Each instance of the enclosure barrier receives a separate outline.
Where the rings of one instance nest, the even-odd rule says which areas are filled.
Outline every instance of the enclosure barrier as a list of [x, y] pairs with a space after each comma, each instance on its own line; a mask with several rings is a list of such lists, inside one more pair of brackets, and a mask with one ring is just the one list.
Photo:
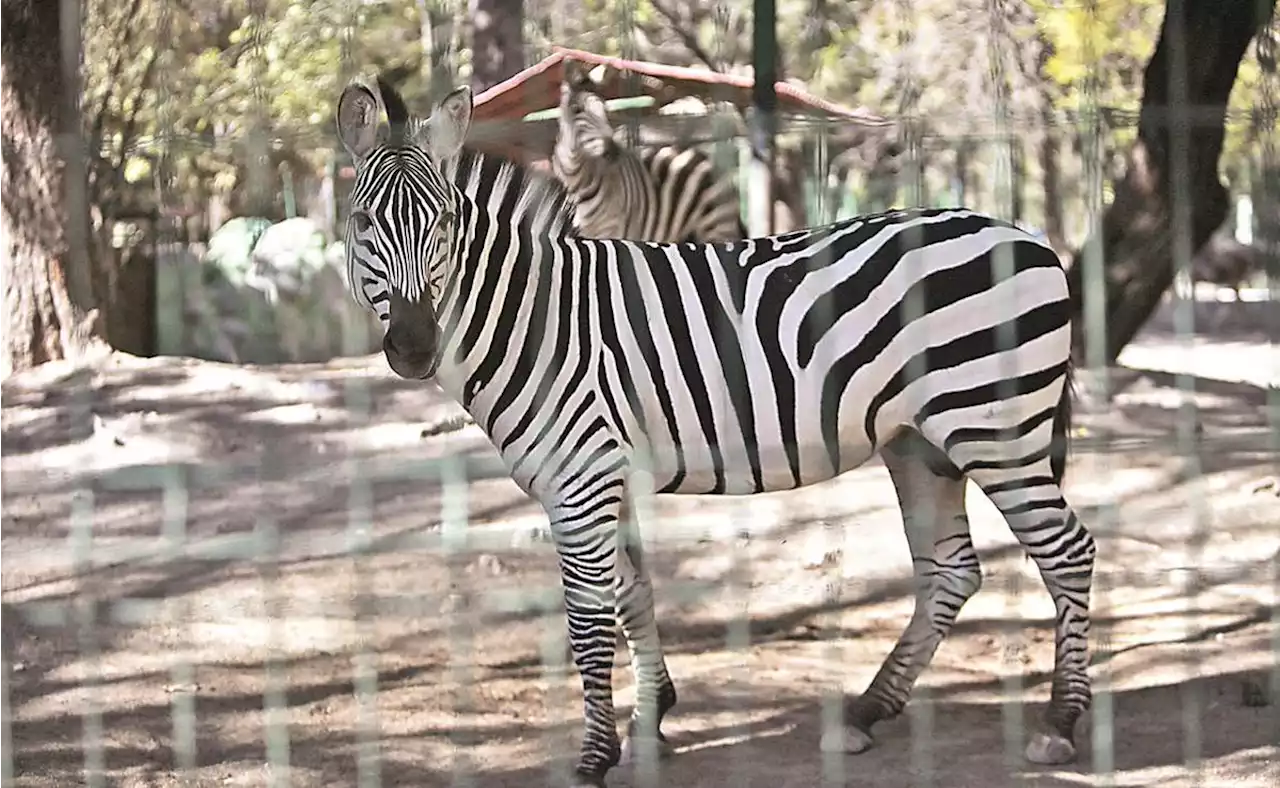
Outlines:
[[[24, 383], [6, 391], [5, 569], [36, 580], [4, 585], [3, 774], [6, 786], [45, 776], [99, 786], [191, 779], [247, 785], [565, 785], [580, 732], [580, 686], [568, 653], [555, 551], [535, 534], [544, 519], [518, 492], [481, 433], [426, 385], [390, 384], [378, 358], [339, 381], [341, 366], [308, 365], [320, 388], [256, 402], [246, 386], [187, 401], [161, 380], [111, 384], [111, 370], [74, 373], [42, 388]], [[1065, 489], [1102, 546], [1093, 593], [1092, 708], [1078, 738], [1081, 763], [1051, 772], [1061, 785], [1212, 784], [1218, 773], [1269, 775], [1280, 734], [1280, 386], [1274, 76], [1267, 77], [1256, 112], [1227, 122], [1254, 128], [1249, 227], [1267, 261], [1239, 301], [1211, 302], [1179, 291], [1119, 368], [1104, 364], [1105, 313], [1090, 306], [1080, 412]], [[854, 757], [819, 752], [821, 732], [841, 723], [841, 699], [862, 690], [911, 614], [910, 564], [887, 479], [874, 463], [821, 490], [735, 502], [656, 504], [635, 513], [654, 572], [659, 624], [681, 698], [667, 725], [677, 757], [611, 773], [611, 784], [794, 785], [1001, 785], [1038, 780], [1022, 751], [1047, 692], [1053, 606], [992, 510], [971, 496], [970, 511], [986, 578], [897, 722], [879, 726], [875, 751]], [[952, 118], [905, 105], [892, 130], [903, 151], [898, 161], [841, 159], [832, 122], [782, 123], [780, 145], [798, 151], [808, 225], [890, 205], [966, 203], [1034, 228], [1045, 224], [1052, 205], [1018, 143], [1036, 123], [1061, 143], [1066, 235], [1079, 242], [1087, 289], [1098, 284], [1105, 261], [1095, 239], [1115, 156], [1140, 121], [1136, 114], [1102, 107], [1090, 82], [1082, 110], [1034, 120], [998, 89], [994, 117], [958, 134], [940, 133]], [[324, 147], [325, 242], [338, 240], [348, 179], [336, 147], [268, 125], [216, 143], [258, 180], [251, 190], [268, 202], [306, 199], [306, 178], [262, 166], [281, 145]], [[233, 423], [248, 448], [210, 450], [217, 459], [133, 460], [147, 444], [92, 425], [134, 407], [118, 394], [154, 387], [143, 408], [162, 412], [170, 395], [180, 423]], [[714, 114], [649, 124], [674, 138], [716, 148], [717, 160], [749, 168], [744, 125]], [[158, 203], [176, 206], [173, 172], [183, 153], [207, 142], [162, 136], [139, 147], [155, 160]], [[22, 464], [26, 441], [42, 445], [43, 417], [63, 427], [82, 450], [53, 471]], [[396, 436], [309, 438], [304, 421], [250, 419], [274, 408], [311, 403], [329, 432], [369, 430], [394, 417]], [[1186, 172], [1178, 172], [1172, 254], [1184, 279], [1191, 268]], [[161, 220], [150, 239], [162, 264], [206, 251]], [[204, 374], [284, 378], [283, 368], [217, 365], [173, 371], [176, 387]], [[1263, 319], [1216, 340], [1200, 329], [1231, 304]], [[343, 318], [344, 356], [377, 350], [371, 328]], [[1198, 370], [1202, 359], [1239, 351], [1253, 348], [1217, 379]], [[185, 332], [185, 301], [160, 303], [156, 320]], [[347, 25], [341, 75], [355, 74], [355, 24]], [[411, 405], [446, 413], [435, 421], [402, 418]], [[618, 669], [620, 721], [634, 690]], [[177, 101], [161, 78], [157, 104]], [[991, 69], [998, 85], [1006, 62], [994, 54]], [[54, 415], [10, 420], [22, 408]], [[182, 278], [180, 296], [200, 289]], [[912, 4], [894, 4], [906, 23]]]

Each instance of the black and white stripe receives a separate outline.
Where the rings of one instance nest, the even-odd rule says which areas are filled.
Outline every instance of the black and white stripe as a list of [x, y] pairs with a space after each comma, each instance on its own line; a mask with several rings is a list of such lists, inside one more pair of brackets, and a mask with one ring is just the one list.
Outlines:
[[671, 145], [647, 146], [633, 149], [617, 142], [602, 99], [592, 91], [584, 76], [568, 71], [561, 87], [559, 131], [551, 160], [552, 170], [576, 202], [575, 221], [580, 236], [666, 242], [717, 242], [744, 239], [748, 234], [741, 220], [739, 194], [731, 176], [718, 172], [712, 160], [696, 148]]
[[[1094, 541], [1063, 498], [1061, 487], [1070, 415], [1069, 304], [1065, 273], [1051, 248], [1010, 224], [964, 209], [896, 211], [779, 236], [715, 245], [681, 245], [578, 238], [569, 229], [569, 201], [555, 182], [510, 163], [465, 150], [426, 171], [403, 162], [432, 162], [432, 145], [374, 145], [358, 159], [353, 212], [403, 220], [398, 228], [376, 222], [355, 231], [350, 263], [368, 304], [396, 288], [419, 293], [432, 276], [442, 283], [431, 295], [440, 330], [438, 381], [489, 435], [517, 483], [546, 508], [561, 563], [570, 641], [584, 687], [586, 732], [577, 767], [577, 785], [599, 785], [620, 754], [612, 702], [615, 620], [630, 643], [639, 697], [630, 733], [651, 735], [676, 700], [654, 620], [652, 591], [638, 543], [619, 537], [629, 499], [647, 492], [631, 486], [632, 471], [643, 467], [660, 493], [741, 495], [799, 487], [831, 478], [881, 453], [898, 491], [920, 591], [917, 612], [866, 693], [848, 703], [844, 729], [824, 739], [823, 746], [856, 753], [870, 745], [872, 725], [901, 711], [910, 689], [982, 578], [964, 510], [964, 480], [971, 479], [991, 498], [1040, 570], [1058, 609], [1055, 673], [1046, 726], [1026, 749], [1034, 762], [1061, 762], [1074, 756], [1073, 728], [1089, 701], [1087, 634]], [[435, 237], [450, 238], [450, 250], [432, 256]], [[343, 132], [361, 152], [361, 128]], [[459, 109], [438, 109], [428, 124]]]

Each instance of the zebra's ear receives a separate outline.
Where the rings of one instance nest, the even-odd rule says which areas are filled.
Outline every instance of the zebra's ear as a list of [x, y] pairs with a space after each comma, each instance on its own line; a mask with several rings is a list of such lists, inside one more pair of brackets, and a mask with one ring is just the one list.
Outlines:
[[593, 92], [587, 92], [582, 99], [582, 103], [583, 111], [601, 125], [608, 125], [608, 113], [604, 99], [599, 95]]
[[465, 86], [456, 89], [450, 93], [438, 104], [427, 122], [427, 146], [433, 157], [438, 161], [450, 158], [457, 154], [466, 139], [472, 116], [473, 99], [471, 89]]
[[344, 90], [339, 99], [336, 112], [336, 122], [340, 138], [344, 146], [355, 159], [362, 158], [378, 143], [381, 131], [380, 102], [374, 92], [364, 85], [353, 83]]

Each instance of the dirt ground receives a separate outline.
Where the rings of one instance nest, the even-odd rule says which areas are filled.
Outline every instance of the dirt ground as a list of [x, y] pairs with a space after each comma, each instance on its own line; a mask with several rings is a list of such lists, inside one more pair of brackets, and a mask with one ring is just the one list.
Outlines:
[[[572, 761], [580, 732], [580, 694], [567, 655], [553, 550], [528, 536], [540, 514], [502, 474], [485, 439], [433, 386], [395, 380], [378, 357], [304, 366], [240, 367], [176, 359], [113, 358], [90, 370], [49, 367], [10, 379], [3, 386], [3, 616], [6, 785], [216, 786], [552, 786]], [[745, 499], [666, 499], [644, 518], [663, 634], [681, 700], [666, 724], [677, 754], [661, 765], [660, 784], [672, 786], [1263, 786], [1280, 784], [1280, 399], [1263, 388], [1280, 383], [1280, 349], [1248, 334], [1189, 344], [1152, 329], [1128, 351], [1112, 378], [1118, 393], [1106, 408], [1086, 392], [1066, 491], [1101, 543], [1095, 602], [1095, 711], [1080, 731], [1080, 762], [1062, 769], [1032, 768], [1020, 759], [1028, 725], [1048, 695], [1053, 606], [992, 507], [975, 492], [969, 501], [987, 583], [966, 608], [902, 718], [877, 728], [877, 746], [861, 756], [824, 757], [817, 745], [838, 693], [862, 691], [911, 614], [910, 565], [888, 476], [878, 461], [816, 489]], [[619, 768], [610, 775], [613, 787], [657, 785], [649, 771]], [[618, 669], [619, 716], [630, 711], [631, 677]]]

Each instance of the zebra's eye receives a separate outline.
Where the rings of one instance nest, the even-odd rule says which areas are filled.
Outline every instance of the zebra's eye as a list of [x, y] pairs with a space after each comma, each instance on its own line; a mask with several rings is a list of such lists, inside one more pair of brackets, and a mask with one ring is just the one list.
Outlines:
[[352, 211], [350, 218], [359, 232], [367, 231], [372, 225], [372, 221], [367, 214], [362, 211]]

